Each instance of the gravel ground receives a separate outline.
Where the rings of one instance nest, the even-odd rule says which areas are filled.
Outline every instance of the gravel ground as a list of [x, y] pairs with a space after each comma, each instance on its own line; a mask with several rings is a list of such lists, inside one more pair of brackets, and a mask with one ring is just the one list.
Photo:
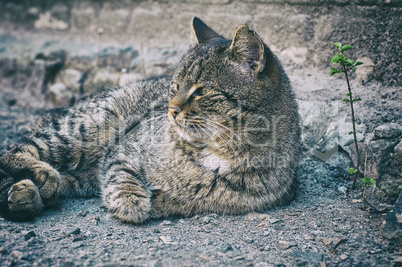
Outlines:
[[[169, 218], [140, 225], [123, 224], [108, 215], [99, 198], [87, 199], [62, 199], [58, 205], [51, 207], [32, 222], [11, 222], [0, 218], [0, 266], [109, 266], [123, 265], [146, 266], [389, 266], [402, 264], [401, 242], [384, 240], [379, 231], [386, 215], [363, 210], [359, 192], [350, 192], [351, 181], [347, 174], [349, 159], [340, 152], [325, 162], [307, 153], [305, 149], [298, 172], [299, 187], [296, 199], [286, 206], [270, 210], [263, 214], [255, 213], [238, 216], [230, 216], [214, 214], [204, 214], [189, 218]], [[47, 107], [41, 100], [18, 88], [1, 87], [0, 92], [0, 149], [6, 149], [16, 143], [20, 137], [31, 131], [40, 115]], [[316, 69], [296, 69], [286, 67], [302, 108], [305, 102], [324, 103], [331, 101], [342, 103], [339, 99], [345, 94], [344, 82]], [[400, 88], [384, 88], [376, 82], [363, 86], [353, 79], [352, 85], [357, 93], [364, 94], [367, 106], [359, 119], [368, 125], [368, 132], [383, 122], [400, 122]], [[348, 111], [346, 106], [339, 105], [337, 112], [341, 115]]]

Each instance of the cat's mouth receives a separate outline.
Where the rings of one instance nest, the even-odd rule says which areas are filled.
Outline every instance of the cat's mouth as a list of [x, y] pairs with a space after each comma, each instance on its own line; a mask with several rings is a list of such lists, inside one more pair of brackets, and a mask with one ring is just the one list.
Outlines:
[[210, 145], [218, 147], [225, 146], [232, 146], [232, 143], [237, 141], [236, 135], [231, 129], [224, 125], [215, 121], [208, 119], [202, 119], [198, 118], [195, 120], [170, 120], [179, 137], [185, 140], [190, 143], [196, 144], [197, 146], [204, 145]]
[[204, 118], [197, 118], [177, 116], [176, 118], [169, 116], [170, 122], [174, 129], [177, 133], [179, 137], [191, 143], [205, 143], [209, 139], [211, 139], [212, 134], [209, 129], [205, 127], [206, 125]]

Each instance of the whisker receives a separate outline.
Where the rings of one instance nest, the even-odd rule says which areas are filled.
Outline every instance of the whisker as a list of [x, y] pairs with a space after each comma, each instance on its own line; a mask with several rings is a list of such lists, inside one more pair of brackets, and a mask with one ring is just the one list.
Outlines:
[[[229, 142], [229, 140], [222, 135], [223, 134], [218, 132], [218, 135], [217, 133], [216, 138], [220, 139], [223, 143], [225, 148], [226, 147], [228, 149], [230, 148], [233, 152], [234, 155], [236, 155], [236, 152], [233, 147]], [[214, 128], [210, 125], [207, 125], [206, 129], [207, 129], [212, 132], [216, 132]], [[213, 140], [215, 139], [211, 139], [212, 142], [217, 145], [218, 149], [219, 148], [221, 147]]]
[[[235, 156], [239, 154], [244, 155], [243, 151], [240, 140], [241, 140], [240, 136], [234, 130], [223, 124], [219, 122], [212, 120], [208, 118], [197, 116], [191, 116], [187, 114], [183, 118], [183, 122], [182, 126], [187, 127], [189, 132], [196, 138], [202, 138], [208, 136], [211, 143], [219, 149], [225, 148], [230, 154], [233, 154]], [[216, 141], [220, 139], [220, 144]]]
[[[220, 148], [219, 143], [218, 145], [214, 139], [210, 139], [217, 148]], [[206, 128], [200, 128], [200, 130], [201, 130], [207, 134], [208, 136], [208, 131], [207, 133]]]
[[238, 137], [238, 134], [236, 133], [230, 128], [224, 125], [223, 124], [210, 119], [206, 119], [206, 121], [214, 124], [219, 127], [221, 127], [227, 130], [237, 137]]
[[[233, 143], [237, 144], [237, 143], [234, 139], [234, 137], [238, 139], [239, 141], [241, 140], [238, 134], [236, 133], [231, 129], [217, 122], [210, 120], [206, 121], [209, 123], [211, 123], [219, 130], [221, 130], [218, 128], [222, 128], [230, 132], [232, 134], [230, 135], [226, 133], [225, 133], [228, 137], [229, 138], [231, 139]], [[226, 131], [220, 131], [222, 134]], [[211, 124], [210, 126], [212, 126]]]
[[[162, 116], [155, 117], [153, 121], [154, 122], [150, 124], [148, 130], [144, 132], [143, 137], [140, 141], [141, 143], [147, 140], [148, 140], [150, 135], [154, 136], [158, 136], [160, 132], [161, 131], [165, 129], [169, 122], [166, 118], [166, 120], [160, 119], [165, 116], [167, 115], [160, 115]], [[158, 119], [160, 120], [157, 120]]]
[[167, 115], [165, 114], [161, 115], [155, 117], [152, 117], [146, 120], [142, 121], [143, 123], [152, 122], [156, 120], [156, 121], [163, 117], [167, 117]]

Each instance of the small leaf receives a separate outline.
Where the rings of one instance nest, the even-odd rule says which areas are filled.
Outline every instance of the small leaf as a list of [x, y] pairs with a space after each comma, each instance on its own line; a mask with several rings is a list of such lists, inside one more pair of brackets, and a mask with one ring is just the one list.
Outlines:
[[356, 69], [357, 68], [353, 67], [351, 68], [354, 73], [356, 70]]
[[341, 62], [339, 62], [342, 66], [346, 66], [347, 64], [347, 60], [346, 62], [347, 58], [346, 60], [345, 55], [340, 55], [339, 57], [339, 61]]
[[342, 69], [338, 69], [337, 71], [338, 73], [342, 73]]
[[347, 133], [349, 134], [347, 135], [352, 135], [353, 133], [353, 131], [351, 131]]
[[368, 186], [370, 187], [377, 181], [372, 178], [368, 177], [364, 177], [362, 180], [363, 181], [359, 184], [361, 184], [364, 186]]
[[361, 98], [356, 98], [352, 100], [355, 102], [361, 101]]
[[351, 96], [353, 94], [351, 93], [347, 93], [346, 96]]
[[365, 177], [369, 179], [369, 184], [367, 185], [371, 187], [371, 186], [377, 181], [372, 178], [368, 177]]
[[344, 98], [346, 99], [341, 100], [344, 101], [345, 103], [349, 103], [350, 101], [351, 100]]
[[340, 59], [340, 58], [339, 54], [336, 54], [331, 60], [331, 64], [336, 63], [338, 63]]
[[357, 169], [352, 167], [351, 169], [350, 167], [349, 174], [351, 174], [351, 175], [356, 173], [357, 171]]
[[345, 59], [344, 62], [345, 60], [345, 65], [351, 67], [349, 66], [353, 66], [353, 62], [354, 63], [352, 59]]
[[332, 76], [336, 73], [338, 73], [337, 70], [338, 69], [332, 68], [331, 68], [330, 72], [330, 76]]
[[354, 66], [357, 66], [365, 64], [363, 63], [359, 61], [355, 63]]
[[334, 45], [337, 49], [341, 50], [342, 48], [342, 47], [341, 43], [334, 43]]
[[350, 50], [348, 49], [353, 49], [354, 47], [350, 45], [347, 44], [343, 46], [341, 50], [341, 54], [342, 53], [345, 51]]

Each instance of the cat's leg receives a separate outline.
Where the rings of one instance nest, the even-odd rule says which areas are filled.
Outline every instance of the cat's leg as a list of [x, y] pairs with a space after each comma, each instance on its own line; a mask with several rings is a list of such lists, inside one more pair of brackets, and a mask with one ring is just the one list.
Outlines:
[[19, 146], [12, 151], [7, 153], [0, 158], [0, 169], [2, 169], [0, 176], [0, 213], [7, 218], [18, 220], [23, 220], [31, 218], [37, 215], [41, 212], [44, 205], [54, 203], [57, 199], [60, 193], [60, 173], [47, 163], [40, 160], [38, 151], [35, 146], [25, 144]]
[[98, 177], [98, 173], [97, 169], [93, 168], [88, 170], [82, 171], [75, 171], [74, 174], [66, 173], [60, 173], [60, 196], [67, 197], [86, 197], [95, 196], [99, 195], [100, 189], [100, 185]]
[[116, 218], [125, 222], [134, 223], [142, 223], [150, 218], [152, 192], [147, 187], [144, 182], [143, 174], [138, 160], [134, 162], [129, 159], [130, 158], [117, 148], [115, 152], [107, 153], [103, 163], [101, 177], [103, 177], [103, 184], [102, 193], [104, 202], [110, 213]]

